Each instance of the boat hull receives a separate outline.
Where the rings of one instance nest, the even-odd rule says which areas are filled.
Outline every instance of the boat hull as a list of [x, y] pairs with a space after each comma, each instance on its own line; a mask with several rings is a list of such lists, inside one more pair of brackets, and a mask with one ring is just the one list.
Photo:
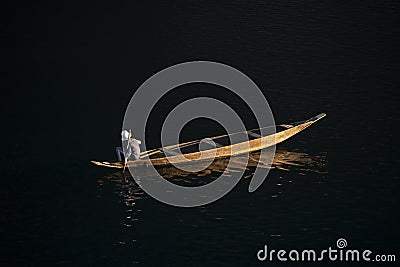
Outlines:
[[[127, 167], [134, 167], [154, 165], [159, 166], [181, 163], [189, 163], [195, 161], [210, 159], [214, 159], [233, 156], [261, 150], [278, 144], [292, 137], [326, 116], [325, 112], [318, 115], [308, 120], [289, 124], [279, 125], [282, 130], [266, 136], [230, 145], [219, 147], [212, 149], [188, 153], [184, 153], [180, 155], [165, 157], [165, 151], [169, 151], [180, 148], [199, 144], [200, 140], [193, 141], [167, 147], [160, 149], [154, 149], [141, 153], [140, 160], [130, 161], [127, 163]], [[91, 162], [99, 166], [114, 168], [123, 168], [123, 164], [120, 162], [103, 162], [93, 161]], [[225, 137], [229, 137], [229, 135], [210, 138], [208, 138], [214, 141]], [[150, 158], [157, 155], [159, 157]]]

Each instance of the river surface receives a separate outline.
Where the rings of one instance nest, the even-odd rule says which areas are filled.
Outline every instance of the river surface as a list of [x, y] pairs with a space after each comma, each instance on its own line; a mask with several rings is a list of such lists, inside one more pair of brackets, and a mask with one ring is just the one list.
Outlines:
[[[324, 249], [335, 246], [338, 238], [345, 238], [350, 248], [369, 249], [377, 253], [397, 254], [399, 245], [399, 165], [396, 126], [399, 118], [398, 65], [399, 29], [397, 22], [399, 7], [396, 2], [342, 2], [222, 1], [172, 1], [159, 5], [130, 3], [112, 6], [101, 3], [71, 6], [54, 3], [11, 7], [4, 30], [10, 73], [6, 79], [2, 109], [5, 136], [3, 140], [1, 212], [2, 261], [7, 265], [30, 266], [80, 265], [197, 266], [224, 266], [285, 265], [278, 262], [258, 262], [256, 252], [267, 245], [273, 249]], [[307, 119], [322, 112], [327, 113], [327, 117], [277, 147], [276, 158], [265, 182], [252, 194], [247, 190], [254, 167], [250, 166], [237, 186], [227, 195], [214, 203], [196, 208], [177, 208], [158, 202], [141, 190], [132, 179], [125, 180], [119, 171], [90, 165], [90, 160], [114, 159], [125, 108], [137, 87], [154, 73], [168, 66], [191, 60], [217, 61], [238, 68], [256, 82], [267, 98], [278, 124]], [[242, 102], [224, 89], [204, 84], [182, 86], [161, 101], [153, 113], [147, 139], [149, 148], [158, 148], [160, 127], [167, 113], [181, 101], [198, 96], [208, 96], [223, 100], [238, 112], [249, 129], [255, 128], [253, 117]], [[222, 134], [223, 129], [214, 123], [200, 120], [183, 129], [182, 139], [189, 140]], [[215, 180], [222, 171], [211, 169], [195, 175], [169, 174], [171, 181], [192, 186]]]

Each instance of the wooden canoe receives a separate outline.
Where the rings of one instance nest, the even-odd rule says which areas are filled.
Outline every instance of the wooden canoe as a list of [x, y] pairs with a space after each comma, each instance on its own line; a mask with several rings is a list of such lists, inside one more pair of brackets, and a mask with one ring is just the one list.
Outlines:
[[[198, 161], [201, 155], [202, 159], [213, 158], [220, 158], [238, 155], [259, 150], [273, 146], [284, 141], [300, 132], [326, 116], [325, 112], [318, 115], [307, 120], [295, 122], [287, 124], [276, 125], [274, 132], [272, 127], [269, 135], [268, 131], [257, 129], [209, 138], [206, 140], [211, 140], [210, 145], [210, 149], [206, 149], [201, 152], [197, 149], [201, 140], [197, 140], [146, 151], [141, 153], [140, 159], [128, 162], [127, 166], [132, 167], [147, 166], [151, 164], [155, 166], [163, 166], [170, 165], [172, 162], [177, 163], [194, 161]], [[123, 162], [108, 162], [92, 161], [93, 164], [100, 166], [114, 168], [123, 168]], [[230, 145], [230, 136], [236, 135], [235, 140], [240, 140]], [[180, 150], [182, 154], [175, 155], [173, 154]], [[268, 133], [264, 136], [260, 136], [261, 132]], [[241, 136], [244, 141], [240, 142]], [[169, 155], [168, 159], [165, 154]], [[215, 146], [211, 144], [213, 141]]]

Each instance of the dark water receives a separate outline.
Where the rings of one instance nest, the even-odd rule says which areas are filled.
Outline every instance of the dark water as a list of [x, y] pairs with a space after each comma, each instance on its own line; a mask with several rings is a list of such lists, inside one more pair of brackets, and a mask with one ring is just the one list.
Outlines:
[[[278, 263], [257, 262], [256, 253], [265, 243], [274, 248], [328, 248], [343, 236], [352, 248], [369, 249], [376, 253], [399, 254], [399, 187], [397, 134], [399, 93], [398, 62], [399, 33], [398, 20], [399, 5], [395, 2], [256, 1], [252, 3], [223, 1], [170, 1], [160, 4], [103, 4], [99, 2], [75, 5], [71, 3], [9, 4], [2, 26], [2, 40], [6, 68], [2, 94], [3, 134], [1, 175], [3, 188], [1, 195], [1, 261], [5, 266], [80, 265], [206, 266], [220, 265], [229, 266], [273, 265]], [[151, 75], [167, 66], [190, 60], [212, 60], [236, 67], [251, 77], [266, 95], [278, 124], [301, 120], [323, 112], [329, 114], [326, 118], [278, 147], [277, 160], [265, 183], [255, 193], [248, 193], [249, 178], [242, 179], [232, 192], [217, 202], [203, 207], [187, 209], [167, 206], [149, 197], [134, 184], [124, 182], [119, 173], [89, 165], [89, 161], [113, 158], [126, 105], [137, 87]], [[254, 128], [251, 116], [243, 103], [224, 90], [205, 85], [192, 85], [178, 89], [161, 102], [153, 114], [148, 147], [158, 147], [161, 121], [178, 102], [196, 96], [211, 96], [223, 100], [237, 110], [250, 128]], [[209, 122], [199, 121], [185, 128], [184, 138], [194, 139], [215, 134], [222, 129]], [[219, 170], [214, 170], [201, 176], [174, 176], [179, 181], [197, 182], [215, 178]], [[245, 175], [251, 175], [251, 167]]]

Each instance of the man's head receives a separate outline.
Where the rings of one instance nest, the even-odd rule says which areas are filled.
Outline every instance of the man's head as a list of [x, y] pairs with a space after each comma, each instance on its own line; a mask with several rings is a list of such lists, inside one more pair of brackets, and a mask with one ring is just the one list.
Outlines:
[[130, 140], [128, 139], [131, 137], [131, 133], [126, 130], [123, 130], [121, 133], [121, 137], [122, 141]]

